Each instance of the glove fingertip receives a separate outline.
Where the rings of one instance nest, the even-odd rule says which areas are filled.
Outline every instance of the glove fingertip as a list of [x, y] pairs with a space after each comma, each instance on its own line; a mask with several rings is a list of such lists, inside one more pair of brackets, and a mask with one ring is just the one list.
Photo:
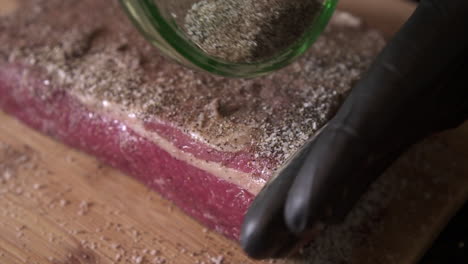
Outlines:
[[255, 258], [261, 258], [264, 250], [259, 246], [263, 244], [261, 242], [261, 238], [258, 231], [259, 229], [258, 222], [254, 219], [248, 219], [244, 221], [241, 233], [240, 240], [240, 244], [243, 249], [250, 257]]
[[299, 234], [303, 233], [306, 229], [308, 225], [309, 213], [308, 206], [306, 201], [302, 195], [289, 195], [285, 205], [284, 214], [286, 224], [289, 230], [295, 234]]

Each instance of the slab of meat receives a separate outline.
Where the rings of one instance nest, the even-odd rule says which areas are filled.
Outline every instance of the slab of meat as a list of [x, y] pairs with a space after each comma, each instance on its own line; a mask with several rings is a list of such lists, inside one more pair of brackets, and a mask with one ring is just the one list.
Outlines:
[[136, 32], [115, 1], [103, 1], [23, 0], [16, 12], [0, 17], [0, 108], [32, 127], [65, 143], [94, 155], [105, 162], [128, 173], [173, 202], [187, 213], [206, 225], [234, 239], [238, 238], [242, 218], [252, 200], [276, 169], [331, 117], [345, 94], [366, 68], [384, 43], [380, 35], [359, 25], [359, 21], [345, 14], [338, 14], [322, 37], [302, 59], [279, 72], [257, 79], [227, 79], [189, 70], [165, 59]]

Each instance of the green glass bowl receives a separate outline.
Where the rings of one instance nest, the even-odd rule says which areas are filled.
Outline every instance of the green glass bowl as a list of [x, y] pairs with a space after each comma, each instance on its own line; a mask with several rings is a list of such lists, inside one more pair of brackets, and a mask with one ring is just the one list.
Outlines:
[[275, 56], [267, 59], [252, 63], [236, 63], [225, 61], [219, 58], [207, 54], [186, 37], [178, 19], [183, 18], [183, 9], [187, 10], [188, 6], [198, 1], [192, 0], [119, 0], [131, 19], [148, 41], [158, 48], [167, 56], [184, 65], [194, 69], [203, 70], [215, 74], [230, 77], [254, 77], [266, 74], [277, 70], [293, 62], [296, 58], [304, 53], [314, 42], [326, 26], [336, 6], [337, 0], [323, 0], [321, 7], [315, 15], [310, 27], [299, 40]]

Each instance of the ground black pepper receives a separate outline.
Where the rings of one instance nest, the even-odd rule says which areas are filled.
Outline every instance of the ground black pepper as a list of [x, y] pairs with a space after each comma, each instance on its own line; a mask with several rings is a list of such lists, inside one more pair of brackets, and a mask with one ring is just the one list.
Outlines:
[[315, 16], [321, 8], [321, 4], [316, 0], [202, 0], [194, 4], [186, 14], [184, 27], [190, 39], [203, 50], [213, 56], [232, 62], [254, 62], [271, 57], [293, 44], [301, 37], [311, 24]]

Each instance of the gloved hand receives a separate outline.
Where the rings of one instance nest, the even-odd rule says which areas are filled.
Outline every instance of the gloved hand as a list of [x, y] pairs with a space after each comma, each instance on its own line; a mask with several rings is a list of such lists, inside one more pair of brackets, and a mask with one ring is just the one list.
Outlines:
[[254, 258], [278, 257], [283, 255], [305, 238], [313, 234], [320, 223], [331, 224], [342, 220], [374, 179], [382, 173], [397, 157], [411, 145], [432, 133], [457, 126], [468, 117], [468, 0], [422, 0], [413, 15], [380, 54], [367, 73], [352, 91], [336, 115], [305, 148], [288, 167], [259, 194], [246, 215], [241, 234], [241, 243], [245, 251]]

